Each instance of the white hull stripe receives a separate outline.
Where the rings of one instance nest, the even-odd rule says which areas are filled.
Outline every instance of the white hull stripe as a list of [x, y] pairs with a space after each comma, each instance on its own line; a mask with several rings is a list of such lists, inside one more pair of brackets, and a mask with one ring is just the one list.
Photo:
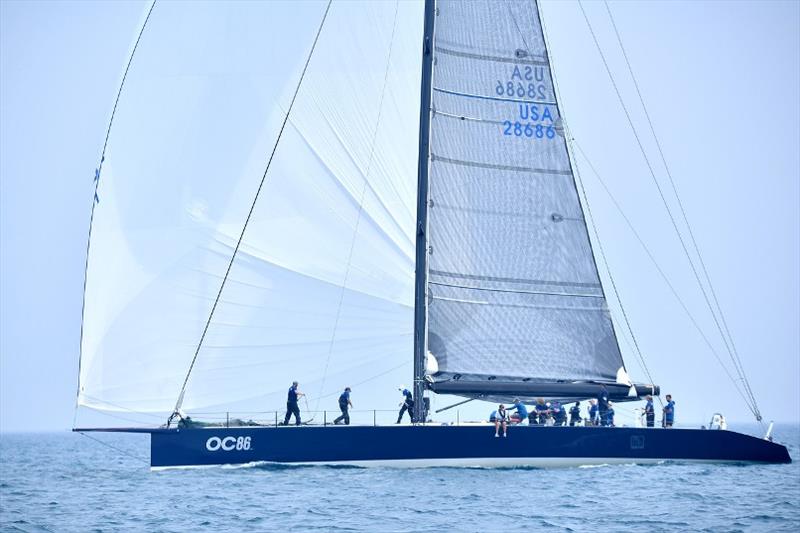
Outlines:
[[174, 469], [225, 467], [230, 468], [245, 468], [265, 465], [332, 466], [379, 467], [402, 468], [449, 467], [484, 468], [499, 468], [522, 467], [546, 468], [587, 467], [609, 466], [614, 465], [659, 464], [667, 461], [685, 463], [727, 463], [740, 461], [683, 459], [635, 458], [589, 458], [567, 457], [518, 457], [507, 458], [490, 457], [486, 458], [459, 458], [413, 459], [345, 461], [297, 462], [276, 462], [262, 461], [233, 465], [195, 465], [150, 467], [154, 471]]

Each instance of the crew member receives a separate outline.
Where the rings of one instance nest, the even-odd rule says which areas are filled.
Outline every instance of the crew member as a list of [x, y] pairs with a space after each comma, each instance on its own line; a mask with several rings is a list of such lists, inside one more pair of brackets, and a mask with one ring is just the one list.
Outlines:
[[600, 423], [603, 427], [606, 425], [609, 400], [608, 390], [604, 384], [602, 383], [600, 393], [599, 391], [597, 399], [598, 401], [598, 408]]
[[513, 406], [511, 408], [517, 410], [518, 419], [518, 423], [522, 423], [528, 417], [528, 413], [525, 405], [521, 402], [519, 398], [515, 398]]
[[343, 392], [340, 396], [338, 400], [339, 405], [342, 415], [334, 420], [334, 424], [336, 425], [343, 421], [345, 425], [350, 425], [349, 408], [352, 408], [352, 404], [350, 400], [351, 387], [346, 387]]
[[614, 425], [614, 413], [613, 404], [610, 400], [608, 403], [608, 409], [606, 412], [606, 421], [605, 425], [613, 427]]
[[667, 403], [663, 410], [663, 419], [664, 427], [668, 428], [673, 426], [674, 422], [675, 408], [675, 403], [672, 399], [671, 395], [667, 393], [666, 397]]
[[576, 401], [574, 405], [570, 408], [569, 413], [570, 417], [569, 424], [570, 426], [574, 426], [580, 422], [580, 402]]
[[396, 424], [401, 423], [402, 417], [407, 410], [412, 423], [416, 422], [415, 421], [413, 412], [414, 402], [412, 392], [405, 388], [400, 388], [401, 391], [404, 397], [404, 401], [400, 404], [401, 407]]
[[599, 424], [597, 418], [598, 414], [598, 410], [597, 403], [595, 399], [591, 399], [590, 404], [588, 410], [590, 425], [595, 426]]
[[652, 396], [648, 395], [646, 397], [647, 401], [644, 410], [646, 421], [646, 427], [654, 427], [654, 422], [655, 414]]
[[495, 437], [499, 437], [499, 429], [502, 425], [503, 433], [503, 437], [507, 437], [507, 425], [508, 415], [504, 405], [500, 404], [496, 413], [495, 418]]
[[563, 426], [566, 422], [566, 414], [559, 401], [553, 401], [550, 408], [553, 415], [554, 421], [555, 426]]
[[287, 401], [287, 409], [283, 425], [288, 425], [291, 416], [294, 415], [296, 423], [296, 425], [301, 425], [300, 412], [298, 402], [299, 397], [305, 396], [305, 394], [298, 391], [298, 382], [294, 381], [288, 392]]
[[548, 406], [545, 402], [543, 398], [538, 398], [536, 403], [535, 409], [537, 416], [539, 425], [545, 425], [550, 415], [550, 411]]

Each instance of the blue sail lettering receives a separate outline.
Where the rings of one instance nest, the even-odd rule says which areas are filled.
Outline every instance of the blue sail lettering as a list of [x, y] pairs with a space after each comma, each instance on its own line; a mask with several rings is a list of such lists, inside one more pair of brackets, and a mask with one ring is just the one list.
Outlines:
[[[535, 72], [535, 77], [536, 81], [544, 81], [544, 68], [540, 66], [541, 67], [536, 67]], [[532, 78], [528, 77], [525, 79], [529, 80]], [[527, 68], [530, 69], [530, 67]]]
[[517, 79], [522, 80], [523, 78], [518, 66], [515, 66], [512, 74], [511, 79]]
[[544, 105], [541, 110], [537, 104], [519, 104], [519, 120], [530, 120], [534, 122], [540, 122], [549, 121], [550, 123], [554, 123], [553, 113], [549, 107]]

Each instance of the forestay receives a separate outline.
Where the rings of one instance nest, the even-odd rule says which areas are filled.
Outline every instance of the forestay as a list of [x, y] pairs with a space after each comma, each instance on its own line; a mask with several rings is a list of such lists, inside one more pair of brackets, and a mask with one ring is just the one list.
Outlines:
[[437, 3], [434, 56], [428, 237], [429, 251], [428, 292], [428, 350], [438, 364], [435, 382], [502, 380], [520, 381], [615, 380], [622, 362], [594, 259], [572, 172], [536, 2], [486, 0], [473, 2], [442, 0]]
[[[296, 378], [312, 399], [335, 394], [346, 385], [360, 385], [360, 395], [405, 381], [411, 372], [417, 143], [421, 46], [422, 4], [414, 2], [333, 3], [287, 125], [188, 382], [183, 404], [184, 411], [281, 409], [289, 383]], [[323, 2], [191, 3], [157, 3], [132, 63], [115, 118], [99, 188], [88, 265], [78, 404], [92, 409], [169, 413], [175, 403], [228, 265], [326, 6]]]

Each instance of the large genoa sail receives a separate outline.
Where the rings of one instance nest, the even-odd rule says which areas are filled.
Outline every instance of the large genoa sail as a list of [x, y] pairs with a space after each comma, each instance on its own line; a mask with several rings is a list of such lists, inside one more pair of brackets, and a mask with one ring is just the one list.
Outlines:
[[[184, 411], [271, 411], [283, 408], [287, 386], [297, 378], [311, 399], [334, 398], [345, 385], [357, 386], [364, 398], [408, 380], [412, 362], [416, 145], [422, 5], [415, 3], [332, 3], [312, 56], [310, 50], [328, 2], [230, 3], [156, 4], [132, 62], [114, 122], [99, 187], [89, 255], [78, 403], [93, 410], [170, 414], [208, 321], [208, 328], [181, 400]], [[243, 228], [274, 144], [278, 146], [244, 234]], [[282, 135], [279, 128], [297, 88], [297, 97]], [[226, 269], [242, 232], [242, 242], [228, 275]], [[310, 55], [307, 72], [299, 84], [303, 64]], [[218, 305], [208, 320], [221, 285]]]
[[510, 395], [589, 396], [591, 390], [536, 387], [536, 383], [615, 381], [623, 363], [593, 255], [572, 171], [536, 3], [531, 1], [464, 1], [440, 0], [437, 4], [434, 54], [428, 218], [428, 349], [434, 390], [470, 396], [506, 397]]

